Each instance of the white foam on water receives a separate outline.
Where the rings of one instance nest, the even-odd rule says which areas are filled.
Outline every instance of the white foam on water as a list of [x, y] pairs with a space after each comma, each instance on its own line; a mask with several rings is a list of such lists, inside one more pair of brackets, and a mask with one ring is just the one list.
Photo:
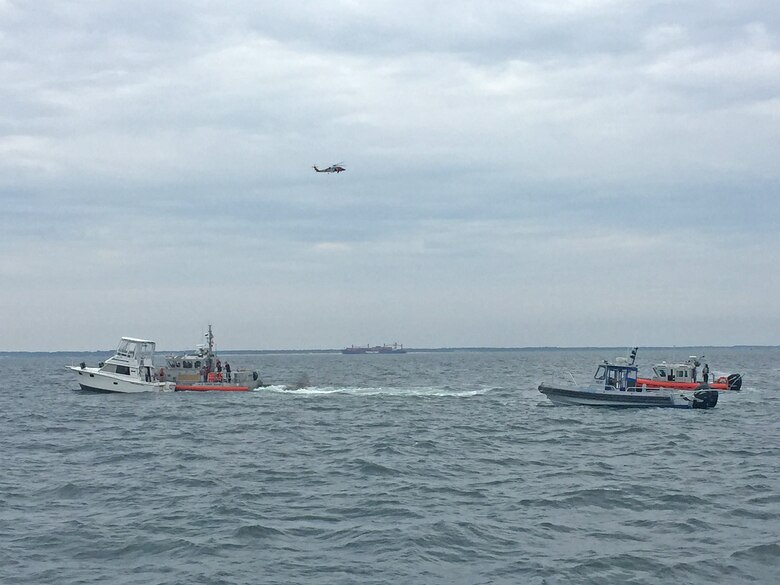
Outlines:
[[251, 391], [256, 392], [264, 392], [269, 391], [278, 392], [286, 390], [286, 386], [282, 385], [269, 385], [267, 386], [263, 386], [255, 388]]
[[486, 394], [494, 388], [490, 387], [477, 389], [457, 389], [438, 387], [319, 387], [313, 386], [298, 388], [283, 386], [270, 386], [263, 389], [269, 391], [289, 394], [304, 395], [342, 395], [365, 396], [400, 396], [423, 397], [468, 397]]

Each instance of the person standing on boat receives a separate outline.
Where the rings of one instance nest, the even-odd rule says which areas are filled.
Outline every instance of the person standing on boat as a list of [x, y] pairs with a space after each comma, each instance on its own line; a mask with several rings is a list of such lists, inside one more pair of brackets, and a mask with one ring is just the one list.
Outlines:
[[226, 375], [226, 379], [229, 383], [231, 380], [231, 368], [230, 364], [226, 361], [224, 365], [225, 375]]
[[216, 365], [216, 369], [218, 373], [221, 373], [222, 371], [222, 364], [220, 360], [218, 359], [217, 358]]
[[692, 381], [695, 383], [697, 380], [697, 368], [695, 364], [694, 364], [692, 368]]
[[703, 381], [706, 385], [708, 383], [709, 373], [709, 367], [707, 363], [705, 363], [702, 370]]

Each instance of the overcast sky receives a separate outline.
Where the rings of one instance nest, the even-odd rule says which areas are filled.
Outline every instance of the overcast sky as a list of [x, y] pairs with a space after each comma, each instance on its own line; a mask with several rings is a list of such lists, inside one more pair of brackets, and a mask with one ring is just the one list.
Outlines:
[[[186, 348], [198, 342], [210, 321], [221, 349], [331, 348], [398, 341], [409, 347], [780, 344], [780, 6], [774, 1], [529, 0], [521, 2], [369, 1], [289, 2], [181, 0], [0, 0], [0, 247], [0, 350], [84, 350], [112, 348], [122, 335], [155, 339], [161, 348]], [[311, 168], [343, 161], [348, 172], [318, 175]]]

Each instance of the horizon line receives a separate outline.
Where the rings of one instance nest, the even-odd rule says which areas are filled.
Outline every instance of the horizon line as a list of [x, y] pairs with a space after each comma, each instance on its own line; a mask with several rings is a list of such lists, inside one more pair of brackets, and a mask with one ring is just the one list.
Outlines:
[[[562, 346], [547, 345], [543, 346], [452, 346], [403, 348], [408, 353], [471, 351], [512, 351], [557, 350], [625, 349], [630, 346], [599, 345], [589, 346]], [[326, 348], [302, 349], [221, 349], [218, 353], [229, 354], [278, 354], [301, 353], [341, 353], [344, 348]], [[772, 344], [740, 344], [718, 345], [660, 345], [638, 346], [643, 349], [686, 349], [699, 348], [704, 349], [711, 348], [715, 349], [758, 348], [780, 348], [780, 345]], [[0, 355], [49, 354], [81, 354], [114, 353], [116, 349], [97, 349], [95, 350], [0, 350]], [[154, 353], [185, 353], [193, 350], [190, 349], [184, 350], [174, 350], [168, 349], [158, 350]]]

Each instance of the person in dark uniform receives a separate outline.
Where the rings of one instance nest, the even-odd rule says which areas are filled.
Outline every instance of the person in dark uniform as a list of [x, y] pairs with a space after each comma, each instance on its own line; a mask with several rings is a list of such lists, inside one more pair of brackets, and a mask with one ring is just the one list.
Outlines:
[[224, 365], [224, 368], [227, 381], [230, 382], [231, 380], [231, 368], [230, 364], [226, 361]]
[[705, 363], [702, 370], [703, 381], [705, 384], [708, 383], [709, 373], [709, 367], [707, 363]]

